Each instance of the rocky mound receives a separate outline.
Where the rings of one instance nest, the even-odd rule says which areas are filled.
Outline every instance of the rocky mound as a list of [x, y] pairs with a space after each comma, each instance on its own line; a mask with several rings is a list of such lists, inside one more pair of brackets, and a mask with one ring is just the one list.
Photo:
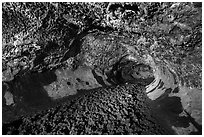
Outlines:
[[3, 134], [73, 134], [109, 134], [107, 135], [116, 134], [127, 134], [125, 135], [134, 134], [142, 135], [145, 134], [169, 134], [169, 131], [165, 129], [154, 115], [148, 102], [148, 99], [144, 92], [144, 89], [136, 85], [132, 85], [123, 85], [115, 87], [94, 90], [89, 93], [74, 100], [69, 103], [65, 103], [61, 105], [43, 112], [32, 117], [22, 118], [9, 124], [3, 124]]

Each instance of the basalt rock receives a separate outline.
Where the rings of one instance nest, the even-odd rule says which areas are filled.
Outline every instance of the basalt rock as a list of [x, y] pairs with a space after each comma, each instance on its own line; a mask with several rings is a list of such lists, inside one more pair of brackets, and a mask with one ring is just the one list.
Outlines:
[[65, 103], [54, 108], [50, 109], [31, 117], [25, 117], [11, 123], [7, 124], [3, 124], [3, 134], [68, 134], [72, 135], [89, 134], [87, 135], [97, 134], [101, 135], [108, 134], [108, 135], [115, 134], [120, 134], [127, 135], [132, 134], [136, 135], [153, 134], [172, 134], [168, 128], [164, 126], [162, 122], [158, 121], [158, 117], [156, 117], [152, 110], [148, 102], [148, 99], [144, 92], [143, 93], [144, 88], [134, 85], [126, 85], [101, 89], [91, 91], [90, 93], [83, 96], [77, 98], [69, 103]]
[[[2, 88], [3, 130], [4, 134], [110, 134], [192, 134], [202, 134], [202, 84], [201, 80], [202, 64], [202, 3], [176, 3], [3, 3], [2, 16], [3, 25], [2, 66]], [[162, 132], [160, 127], [165, 127], [168, 132]], [[144, 88], [143, 92], [139, 91], [140, 85]], [[150, 115], [156, 119], [148, 120]], [[141, 100], [137, 97], [141, 95]]]

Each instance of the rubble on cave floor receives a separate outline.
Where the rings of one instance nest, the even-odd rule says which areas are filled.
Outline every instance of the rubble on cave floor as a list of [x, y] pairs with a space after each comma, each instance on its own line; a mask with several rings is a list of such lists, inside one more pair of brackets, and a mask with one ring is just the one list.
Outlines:
[[71, 135], [80, 134], [90, 134], [88, 135], [96, 134], [103, 135], [107, 134], [111, 135], [115, 134], [124, 135], [130, 134], [134, 135], [157, 134], [170, 134], [174, 133], [162, 125], [163, 123], [157, 122], [158, 117], [152, 116], [152, 111], [148, 103], [148, 99], [144, 92], [143, 93], [144, 88], [136, 85], [123, 85], [114, 87], [102, 88], [93, 91], [83, 97], [79, 97], [74, 100], [70, 102], [66, 102], [54, 108], [44, 111], [41, 113], [37, 114], [32, 117], [22, 118], [8, 124], [3, 124], [3, 134], [73, 134]]

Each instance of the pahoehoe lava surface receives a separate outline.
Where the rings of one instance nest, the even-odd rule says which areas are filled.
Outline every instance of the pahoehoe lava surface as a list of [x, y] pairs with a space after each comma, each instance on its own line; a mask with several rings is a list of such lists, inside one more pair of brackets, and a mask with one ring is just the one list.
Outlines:
[[143, 88], [136, 85], [124, 85], [102, 89], [95, 90], [89, 93], [70, 102], [43, 112], [32, 117], [22, 118], [9, 124], [3, 124], [3, 134], [169, 134], [160, 124], [156, 119], [157, 119], [153, 114], [150, 106], [148, 103], [148, 99], [144, 92], [143, 93]]

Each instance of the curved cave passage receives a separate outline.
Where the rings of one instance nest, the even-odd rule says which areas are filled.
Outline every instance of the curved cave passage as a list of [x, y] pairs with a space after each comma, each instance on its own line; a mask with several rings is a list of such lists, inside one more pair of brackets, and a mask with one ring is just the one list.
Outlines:
[[124, 83], [136, 84], [144, 86], [150, 85], [149, 84], [154, 81], [155, 77], [154, 76], [153, 69], [148, 65], [147, 64], [134, 62], [134, 61], [127, 60], [125, 61], [116, 63], [110, 71], [106, 72], [106, 74], [108, 77], [107, 81], [111, 82], [117, 85], [118, 84], [126, 84]]
[[[176, 134], [184, 134], [181, 132], [185, 132], [185, 134], [202, 134], [202, 130], [201, 115], [193, 115], [192, 112], [201, 112], [201, 106], [199, 102], [195, 107], [193, 103], [196, 99], [200, 100], [200, 97], [195, 97], [196, 92], [200, 94], [202, 92], [199, 90], [191, 90], [185, 87], [183, 87], [176, 73], [168, 66], [158, 66], [153, 63], [151, 66], [143, 63], [138, 63], [134, 61], [127, 60], [116, 63], [111, 71], [107, 72], [108, 81], [113, 83], [117, 85], [117, 84], [122, 85], [126, 83], [140, 85], [146, 88], [146, 94], [150, 100], [153, 109], [158, 116], [163, 118], [158, 120], [162, 123]], [[189, 95], [193, 93], [195, 95]], [[153, 68], [155, 69], [153, 72]]]
[[[60, 70], [43, 73], [35, 74], [30, 74], [19, 79], [16, 79], [16, 82], [10, 83], [9, 87], [3, 84], [4, 86], [3, 92], [7, 92], [9, 88], [12, 89], [14, 98], [15, 105], [11, 104], [14, 106], [14, 113], [18, 113], [16, 112], [23, 109], [27, 109], [30, 111], [48, 109], [55, 106], [54, 104], [50, 106], [46, 104], [53, 104], [53, 99], [47, 94], [51, 89], [49, 86], [57, 81], [62, 81], [62, 83], [53, 85], [50, 87], [59, 87], [59, 89], [61, 84], [65, 83], [65, 88], [62, 86], [62, 90], [73, 87], [78, 91], [73, 94], [68, 94], [68, 98], [65, 98], [64, 101], [71, 97], [77, 93], [76, 98], [80, 96], [87, 96], [86, 94], [90, 93], [98, 88], [108, 88], [106, 83], [109, 83], [110, 88], [118, 86], [116, 85], [122, 85], [120, 86], [131, 84], [137, 85], [140, 87], [146, 87], [146, 94], [150, 101], [151, 106], [155, 114], [164, 118], [163, 120], [159, 119], [158, 121], [170, 130], [172, 133], [177, 131], [170, 128], [170, 127], [174, 126], [174, 128], [188, 127], [192, 123], [195, 128], [194, 134], [200, 134], [202, 126], [185, 110], [182, 101], [182, 97], [176, 96], [169, 96], [170, 93], [178, 93], [180, 89], [178, 86], [178, 81], [172, 71], [164, 67], [158, 68], [154, 72], [152, 66], [146, 64], [125, 59], [116, 63], [111, 70], [105, 72], [107, 79], [104, 80], [104, 78], [94, 71], [86, 68], [81, 68], [73, 72], [70, 72], [66, 70]], [[66, 77], [71, 75], [72, 79], [65, 81], [62, 77]], [[19, 96], [23, 96], [24, 102], [19, 101]], [[180, 116], [181, 113], [186, 113], [188, 116]], [[56, 92], [62, 91], [61, 90], [56, 90]], [[15, 95], [17, 91], [19, 95]], [[67, 96], [67, 93], [62, 95]], [[10, 111], [6, 114], [11, 114]], [[12, 126], [12, 123], [7, 125]], [[94, 84], [99, 83], [98, 86]], [[34, 100], [38, 98], [41, 100]], [[26, 91], [32, 91], [30, 93]], [[32, 109], [28, 109], [29, 106]], [[76, 88], [77, 85], [79, 89]], [[15, 88], [17, 90], [15, 93]], [[2, 115], [5, 117], [5, 114]]]
[[[9, 112], [7, 113], [3, 113], [3, 117], [8, 115], [7, 119], [19, 113], [22, 116], [26, 116], [29, 112], [33, 112], [36, 110], [42, 110], [59, 105], [63, 99], [65, 101], [76, 95], [81, 96], [90, 93], [89, 91], [96, 90], [109, 86], [111, 88], [119, 85], [123, 86], [128, 84], [139, 85], [146, 88], [145, 89], [146, 94], [152, 104], [156, 114], [165, 119], [169, 126], [173, 127], [177, 134], [202, 134], [202, 115], [201, 117], [202, 94], [201, 90], [190, 89], [186, 87], [181, 86], [176, 74], [176, 73], [171, 70], [169, 66], [160, 66], [148, 65], [145, 63], [140, 63], [128, 60], [116, 63], [110, 71], [105, 71], [105, 77], [97, 72], [85, 68], [81, 68], [73, 72], [68, 70], [50, 71], [44, 73], [27, 74], [10, 82], [2, 82], [2, 95], [3, 112]], [[91, 27], [84, 30], [76, 39], [71, 42], [70, 47], [72, 49], [65, 53], [61, 61], [62, 62], [68, 59], [68, 58], [76, 56], [80, 51], [81, 41], [77, 41], [87, 33], [89, 29], [95, 29], [96, 26], [98, 30], [108, 31], [109, 29], [114, 30], [113, 28], [109, 27], [104, 28], [99, 26], [91, 25]], [[140, 10], [137, 4], [130, 5], [128, 4], [120, 5], [122, 4], [110, 4], [107, 9], [108, 11], [113, 12], [119, 8], [123, 13], [126, 10], [130, 10], [136, 13]], [[195, 7], [200, 7], [200, 3], [193, 3]], [[41, 59], [36, 59], [34, 63], [42, 62]], [[69, 89], [69, 93], [63, 92]], [[67, 76], [71, 76], [68, 80]], [[132, 13], [127, 12], [127, 15]], [[152, 71], [154, 67], [155, 71]]]
[[107, 76], [107, 79], [104, 78], [103, 74], [99, 74], [89, 68], [80, 68], [74, 71], [59, 69], [51, 71], [44, 72], [38, 73], [29, 73], [25, 75], [20, 77], [16, 77], [13, 81], [9, 82], [3, 82], [3, 118], [3, 122], [8, 122], [17, 119], [21, 116], [27, 116], [32, 115], [45, 109], [52, 107], [61, 102], [66, 102], [67, 100], [71, 100], [76, 97], [81, 96], [95, 89], [105, 87], [113, 87], [118, 85], [122, 85], [126, 83], [139, 85], [146, 86], [154, 80], [154, 76], [151, 67], [142, 63], [137, 63], [126, 59], [120, 61], [116, 63], [110, 71], [105, 71], [105, 75]]
[[[9, 83], [3, 83], [3, 94], [5, 94], [3, 100], [3, 107], [4, 111], [3, 116], [3, 121], [16, 121], [10, 117], [15, 115], [17, 119], [21, 116], [29, 116], [46, 109], [52, 108], [59, 104], [68, 100], [72, 100], [75, 98], [86, 95], [99, 88], [104, 88], [109, 87], [109, 88], [131, 84], [137, 85], [145, 88], [147, 97], [149, 98], [151, 106], [155, 114], [164, 118], [163, 120], [159, 119], [160, 123], [169, 128], [172, 133], [179, 134], [179, 128], [188, 128], [192, 123], [194, 129], [187, 134], [200, 134], [202, 125], [188, 113], [192, 110], [186, 110], [186, 106], [184, 98], [189, 98], [187, 95], [179, 94], [181, 89], [179, 86], [179, 81], [176, 74], [166, 66], [157, 66], [150, 63], [143, 63], [130, 60], [126, 58], [119, 61], [109, 70], [104, 70], [104, 74], [100, 74], [94, 70], [85, 67], [79, 68], [74, 71], [60, 69], [47, 72], [28, 74], [13, 81]], [[182, 113], [186, 114], [188, 116], [181, 116]], [[63, 92], [69, 90], [70, 93]], [[176, 94], [174, 95], [168, 96], [171, 94]], [[173, 125], [174, 130], [171, 128]]]

